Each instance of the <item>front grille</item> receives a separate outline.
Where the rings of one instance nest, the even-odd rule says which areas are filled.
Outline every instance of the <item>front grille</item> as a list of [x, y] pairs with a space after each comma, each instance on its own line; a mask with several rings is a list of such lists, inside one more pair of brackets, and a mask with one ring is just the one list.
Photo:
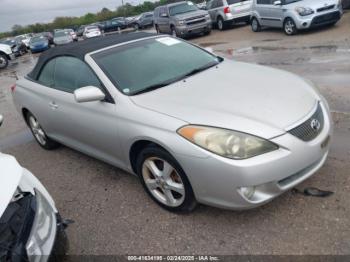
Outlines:
[[323, 130], [324, 124], [324, 117], [321, 105], [319, 103], [315, 112], [310, 118], [300, 125], [290, 130], [289, 133], [297, 137], [302, 140], [307, 142], [312, 140], [316, 138], [321, 132]]
[[340, 18], [340, 14], [337, 10], [337, 12], [328, 13], [323, 15], [318, 16], [313, 19], [312, 24], [316, 25], [325, 23], [339, 20]]
[[331, 6], [327, 6], [317, 9], [317, 12], [321, 12], [333, 9], [335, 6], [336, 5], [329, 5]]
[[21, 252], [27, 241], [31, 230], [32, 225], [35, 215], [35, 198], [32, 194], [28, 193], [24, 193], [18, 200], [10, 203], [0, 219], [0, 261], [12, 261], [14, 257], [18, 257], [22, 255]]
[[192, 22], [187, 22], [187, 25], [191, 25], [203, 23], [207, 20], [203, 19], [199, 19], [201, 20], [190, 21]]

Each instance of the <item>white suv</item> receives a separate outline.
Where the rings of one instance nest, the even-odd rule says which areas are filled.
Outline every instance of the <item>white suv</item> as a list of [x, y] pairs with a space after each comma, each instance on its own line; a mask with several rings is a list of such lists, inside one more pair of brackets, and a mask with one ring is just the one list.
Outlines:
[[0, 69], [4, 69], [8, 66], [9, 62], [9, 60], [11, 60], [15, 59], [15, 55], [14, 55], [10, 46], [5, 44], [0, 44]]
[[299, 30], [312, 28], [327, 25], [334, 25], [339, 21], [343, 13], [341, 0], [321, 0], [317, 1], [311, 0], [254, 0], [251, 21], [252, 30], [256, 32], [260, 31], [263, 26], [269, 27], [282, 28], [287, 35], [295, 35]]

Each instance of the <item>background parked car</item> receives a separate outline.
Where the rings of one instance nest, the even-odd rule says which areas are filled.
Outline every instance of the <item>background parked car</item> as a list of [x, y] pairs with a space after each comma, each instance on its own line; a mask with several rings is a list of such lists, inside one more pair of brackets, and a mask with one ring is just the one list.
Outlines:
[[207, 4], [206, 9], [209, 13], [213, 22], [219, 30], [223, 30], [228, 26], [236, 23], [243, 22], [249, 23], [250, 21], [252, 4], [253, 0], [210, 0]]
[[80, 26], [77, 30], [76, 33], [78, 37], [82, 37], [85, 29], [86, 25], [84, 25]]
[[55, 31], [54, 36], [54, 40], [53, 40], [55, 45], [62, 45], [67, 44], [73, 42], [73, 38], [70, 33], [69, 31], [65, 30], [61, 30], [59, 31]]
[[290, 0], [277, 1], [273, 0], [254, 0], [253, 4], [251, 25], [254, 32], [260, 31], [263, 26], [269, 27], [282, 28], [287, 35], [294, 35], [300, 30], [313, 28], [328, 25], [334, 25], [339, 21], [342, 15], [342, 8], [339, 0], [325, 0], [321, 1], [307, 0], [300, 1]]
[[78, 41], [78, 39], [77, 35], [73, 29], [65, 29], [65, 31], [68, 31], [71, 36], [73, 40], [74, 41]]
[[136, 30], [148, 27], [152, 27], [154, 23], [154, 19], [153, 12], [146, 12], [148, 13], [144, 13], [136, 17], [129, 25], [130, 26], [135, 28]]
[[42, 35], [37, 35], [32, 37], [29, 44], [30, 44], [30, 49], [32, 53], [34, 53], [44, 51], [50, 48], [49, 40], [44, 36]]
[[109, 32], [118, 31], [126, 28], [126, 24], [125, 21], [115, 20], [109, 20], [107, 21], [101, 22], [101, 24], [100, 28], [102, 32]]
[[92, 38], [94, 37], [98, 37], [102, 35], [101, 31], [98, 26], [89, 26], [85, 27], [83, 35], [84, 39]]
[[44, 32], [40, 33], [40, 35], [45, 36], [47, 38], [50, 45], [54, 44], [53, 39], [53, 34], [50, 32]]
[[209, 34], [211, 31], [211, 22], [210, 16], [208, 12], [204, 10], [200, 10], [196, 5], [189, 1], [185, 2], [180, 2], [158, 7], [154, 10], [154, 24], [156, 29], [158, 33], [169, 33], [174, 36], [185, 37], [191, 34], [196, 34], [200, 33]]
[[30, 38], [34, 35], [30, 34], [22, 34], [24, 35], [20, 35], [16, 37], [18, 39], [24, 43], [27, 47], [28, 48], [29, 48], [29, 44]]
[[0, 42], [0, 69], [4, 69], [8, 66], [9, 62], [9, 60], [13, 60], [15, 59], [15, 55], [14, 55], [10, 46], [5, 44], [1, 44]]
[[27, 46], [21, 41], [17, 38], [11, 38], [13, 39], [8, 39], [2, 42], [2, 44], [5, 44], [10, 46], [12, 50], [13, 54], [15, 54], [16, 57], [23, 55], [28, 52]]

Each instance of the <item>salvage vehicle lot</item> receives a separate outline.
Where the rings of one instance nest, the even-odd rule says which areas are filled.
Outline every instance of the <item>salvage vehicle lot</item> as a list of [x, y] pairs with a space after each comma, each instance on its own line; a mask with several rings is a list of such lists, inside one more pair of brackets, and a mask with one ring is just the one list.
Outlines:
[[53, 152], [44, 151], [33, 141], [21, 118], [15, 110], [12, 101], [9, 88], [14, 82], [13, 74], [24, 75], [34, 64], [36, 58], [28, 55], [21, 58], [6, 70], [0, 73], [0, 110], [5, 118], [4, 126], [0, 132], [0, 148], [16, 157], [20, 163], [37, 175], [50, 192], [55, 200], [58, 208], [64, 217], [73, 219], [77, 222], [69, 228], [70, 254], [170, 254], [338, 254], [350, 254], [350, 248], [350, 215], [348, 194], [350, 187], [349, 175], [350, 165], [350, 93], [349, 89], [350, 53], [350, 14], [346, 13], [337, 26], [300, 34], [295, 37], [287, 37], [278, 30], [267, 30], [260, 33], [252, 33], [249, 27], [239, 27], [222, 32], [215, 31], [209, 36], [190, 40], [196, 43], [211, 48], [219, 54], [231, 59], [263, 64], [297, 73], [316, 82], [330, 103], [335, 123], [335, 131], [330, 156], [325, 165], [317, 174], [297, 188], [301, 189], [310, 186], [335, 191], [334, 195], [328, 198], [314, 198], [288, 192], [268, 205], [254, 210], [237, 212], [228, 211], [202, 206], [189, 215], [178, 215], [162, 210], [150, 200], [144, 192], [137, 178], [108, 165], [65, 147]]

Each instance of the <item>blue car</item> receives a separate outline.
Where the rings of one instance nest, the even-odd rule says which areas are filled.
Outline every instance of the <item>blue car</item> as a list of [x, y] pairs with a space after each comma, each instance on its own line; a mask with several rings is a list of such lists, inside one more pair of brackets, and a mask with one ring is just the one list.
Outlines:
[[29, 46], [32, 53], [41, 52], [46, 50], [50, 48], [49, 42], [47, 38], [44, 36], [35, 36], [30, 39]]

